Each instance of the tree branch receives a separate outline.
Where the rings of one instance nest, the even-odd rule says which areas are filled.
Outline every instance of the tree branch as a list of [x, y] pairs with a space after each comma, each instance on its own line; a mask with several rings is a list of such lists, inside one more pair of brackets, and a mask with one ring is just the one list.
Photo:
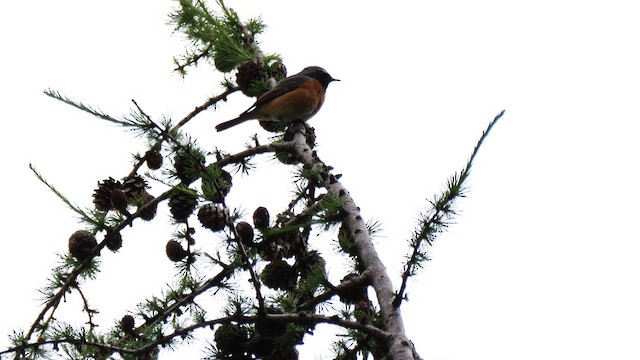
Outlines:
[[402, 317], [398, 308], [393, 306], [394, 294], [393, 286], [384, 265], [378, 256], [370, 237], [366, 224], [360, 214], [360, 210], [347, 190], [337, 179], [334, 175], [330, 174], [328, 166], [322, 162], [315, 152], [311, 149], [306, 140], [308, 130], [304, 124], [294, 124], [291, 129], [293, 133], [294, 151], [300, 161], [307, 167], [317, 170], [319, 175], [317, 180], [319, 184], [326, 188], [329, 194], [341, 198], [345, 204], [343, 208], [347, 215], [344, 221], [347, 225], [357, 247], [359, 259], [367, 270], [371, 271], [371, 283], [377, 297], [384, 324], [384, 330], [390, 334], [386, 341], [390, 354], [394, 360], [413, 360], [419, 358], [411, 342], [407, 337], [405, 333]]
[[193, 118], [201, 112], [214, 105], [218, 102], [222, 100], [227, 101], [227, 96], [239, 90], [239, 87], [231, 87], [221, 94], [213, 97], [208, 100], [202, 105], [198, 106], [181, 120], [178, 123], [174, 128], [179, 128], [183, 126]]
[[399, 307], [405, 296], [408, 278], [416, 274], [417, 271], [428, 258], [424, 251], [425, 244], [431, 246], [437, 235], [443, 232], [455, 214], [453, 208], [455, 200], [464, 196], [465, 182], [470, 174], [473, 162], [481, 146], [491, 130], [504, 113], [504, 109], [491, 121], [477, 143], [464, 169], [458, 174], [456, 174], [449, 180], [447, 188], [437, 199], [431, 202], [433, 207], [428, 213], [420, 222], [420, 228], [414, 231], [414, 235], [410, 242], [412, 249], [412, 253], [408, 256], [402, 275], [402, 280], [400, 288], [393, 302], [394, 307]]

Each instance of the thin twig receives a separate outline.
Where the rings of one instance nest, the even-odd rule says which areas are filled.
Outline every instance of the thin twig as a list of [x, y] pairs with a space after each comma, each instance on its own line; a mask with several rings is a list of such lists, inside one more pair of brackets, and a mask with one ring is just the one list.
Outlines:
[[481, 136], [474, 149], [464, 169], [450, 180], [448, 188], [437, 201], [432, 202], [434, 207], [433, 211], [428, 218], [421, 221], [422, 227], [416, 231], [414, 237], [411, 241], [412, 247], [412, 252], [405, 265], [402, 275], [402, 280], [400, 288], [394, 299], [393, 304], [396, 308], [400, 306], [405, 296], [408, 278], [413, 275], [423, 262], [423, 244], [432, 245], [433, 238], [442, 230], [443, 224], [447, 224], [445, 219], [453, 215], [451, 208], [452, 203], [455, 199], [464, 195], [463, 191], [465, 182], [469, 175], [475, 158], [481, 146], [491, 130], [504, 113], [504, 109], [491, 121]]
[[87, 314], [88, 317], [89, 333], [93, 332], [95, 325], [93, 322], [93, 316], [94, 310], [92, 310], [89, 306], [88, 300], [79, 286], [74, 287], [78, 292], [82, 300], [84, 309]]
[[272, 152], [289, 151], [292, 149], [292, 142], [280, 142], [278, 143], [273, 143], [265, 145], [261, 145], [250, 148], [232, 155], [226, 156], [219, 160], [215, 162], [215, 165], [219, 167], [223, 167], [230, 164], [234, 164], [242, 162], [245, 158], [260, 154]]
[[[76, 280], [90, 265], [92, 260], [99, 255], [101, 250], [108, 244], [107, 240], [105, 239], [94, 248], [86, 259], [69, 274], [64, 284], [60, 287], [55, 295], [46, 303], [27, 333], [26, 336], [27, 339], [31, 337], [37, 328], [39, 323], [45, 316], [49, 310], [52, 310], [47, 324], [53, 317], [53, 315], [63, 297], [71, 288], [77, 284]], [[171, 194], [173, 190], [169, 190], [143, 206], [135, 213], [131, 217], [122, 221], [112, 229], [116, 232], [121, 230], [135, 219], [139, 217], [140, 213], [149, 207], [157, 205]]]
[[311, 310], [318, 304], [328, 300], [342, 291], [362, 286], [369, 283], [370, 281], [371, 272], [369, 270], [365, 270], [364, 272], [349, 280], [342, 282], [338, 285], [332, 286], [327, 290], [306, 301], [297, 308], [302, 311], [307, 310]]
[[190, 113], [181, 120], [173, 129], [179, 128], [185, 125], [189, 121], [201, 112], [205, 110], [211, 106], [222, 100], [227, 101], [227, 96], [239, 90], [239, 87], [229, 87], [226, 91], [219, 95], [213, 97], [208, 100], [203, 104], [197, 107]]
[[144, 325], [152, 325], [158, 320], [165, 318], [170, 314], [175, 312], [187, 304], [193, 302], [196, 297], [215, 286], [219, 286], [225, 279], [231, 276], [236, 269], [236, 267], [229, 265], [225, 265], [219, 273], [209, 279], [203, 284], [182, 298], [177, 300], [166, 308], [158, 311], [157, 314], [145, 320], [145, 324], [137, 328], [138, 332]]

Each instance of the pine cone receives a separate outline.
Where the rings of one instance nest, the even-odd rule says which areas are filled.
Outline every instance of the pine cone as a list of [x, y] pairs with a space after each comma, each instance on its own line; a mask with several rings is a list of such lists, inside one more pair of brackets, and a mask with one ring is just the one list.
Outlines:
[[295, 229], [281, 234], [277, 243], [280, 247], [283, 258], [290, 258], [294, 256], [301, 256], [306, 252], [306, 248], [304, 239], [302, 235], [299, 230]]
[[204, 167], [205, 160], [204, 156], [193, 148], [187, 148], [185, 149], [181, 149], [176, 152], [174, 159], [174, 167], [176, 176], [181, 180], [183, 184], [187, 185], [200, 178], [202, 170]]
[[278, 246], [274, 243], [268, 240], [264, 240], [256, 244], [257, 249], [260, 256], [262, 260], [269, 261], [275, 260], [275, 259], [279, 258]]
[[215, 232], [223, 229], [226, 225], [226, 212], [223, 206], [209, 203], [211, 204], [206, 204], [201, 207], [198, 212], [198, 218], [201, 223], [203, 227], [207, 228]]
[[263, 230], [269, 227], [269, 214], [268, 210], [264, 207], [259, 207], [254, 211], [253, 218], [254, 225], [258, 230]]
[[[274, 339], [279, 337], [283, 335], [286, 331], [287, 323], [285, 322], [269, 320], [265, 317], [259, 316], [255, 323], [255, 331], [263, 337], [269, 339]], [[283, 314], [282, 310], [273, 306], [265, 307], [265, 312], [268, 314]]]
[[[204, 196], [208, 199], [215, 203], [222, 203], [225, 197], [230, 191], [232, 184], [232, 176], [227, 171], [220, 169], [214, 169], [215, 165], [210, 165], [209, 170], [203, 174], [201, 186]], [[219, 176], [210, 179], [210, 174], [219, 174]]]
[[[151, 221], [155, 216], [157, 211], [157, 202], [156, 204], [146, 208], [139, 214], [140, 218], [147, 221]], [[154, 196], [146, 192], [145, 197], [145, 202], [139, 208], [154, 200], [155, 198]]]
[[145, 154], [144, 158], [146, 162], [148, 168], [152, 170], [156, 170], [161, 168], [163, 163], [163, 157], [160, 153], [160, 152], [153, 150], [148, 150]]
[[148, 186], [146, 181], [140, 175], [136, 175], [126, 177], [122, 180], [122, 184], [121, 189], [126, 193], [127, 199], [130, 204], [134, 199], [142, 197], [146, 193], [146, 189]]
[[371, 305], [369, 301], [364, 300], [360, 300], [355, 304], [354, 309], [353, 316], [358, 322], [362, 324], [366, 324], [371, 322], [370, 320], [375, 317], [375, 312]]
[[[361, 301], [369, 301], [367, 293], [367, 286], [356, 286], [342, 290], [338, 294], [341, 301], [348, 304], [356, 304]], [[351, 280], [360, 275], [356, 273], [352, 273], [347, 275], [342, 279], [341, 283]]]
[[258, 96], [265, 91], [259, 91], [255, 85], [259, 81], [266, 79], [266, 73], [260, 64], [255, 60], [249, 60], [238, 66], [236, 77], [236, 81], [239, 87], [244, 94], [251, 97]]
[[269, 65], [269, 75], [275, 79], [277, 81], [279, 81], [287, 77], [287, 70], [285, 65], [280, 61], [276, 61]]
[[248, 223], [243, 221], [236, 224], [236, 231], [239, 236], [241, 241], [244, 246], [250, 247], [255, 245], [254, 240], [253, 242], [254, 236], [254, 232], [252, 226]]
[[170, 211], [174, 219], [179, 222], [184, 222], [192, 214], [195, 209], [197, 205], [198, 200], [197, 196], [186, 192], [177, 191], [169, 198], [169, 205]]
[[107, 235], [106, 233], [105, 239], [107, 243], [107, 247], [113, 252], [115, 252], [119, 250], [122, 246], [123, 242], [122, 236], [121, 236], [120, 232], [116, 232], [109, 230], [107, 230]]
[[297, 276], [295, 269], [284, 260], [274, 260], [265, 267], [260, 276], [265, 286], [274, 289], [291, 290], [296, 286]]
[[112, 208], [122, 212], [126, 212], [128, 204], [127, 197], [126, 193], [121, 189], [120, 188], [116, 188], [111, 191], [110, 197], [110, 201], [111, 205]]
[[239, 324], [223, 324], [219, 326], [214, 335], [217, 349], [226, 355], [230, 355], [241, 354], [247, 350], [247, 343], [249, 339], [249, 332]]
[[255, 355], [258, 359], [262, 359], [267, 356], [273, 353], [277, 347], [276, 340], [267, 338], [261, 335], [256, 331], [251, 333], [251, 339], [249, 343], [250, 352]]
[[132, 332], [134, 330], [135, 326], [135, 320], [133, 316], [131, 315], [124, 315], [120, 322], [120, 326], [123, 331], [124, 332], [128, 334]]
[[178, 241], [174, 240], [169, 240], [166, 245], [166, 254], [169, 259], [174, 262], [178, 262], [185, 258], [188, 254], [188, 251], [184, 249]]
[[319, 252], [314, 250], [296, 258], [296, 262], [294, 266], [302, 278], [306, 277], [312, 270], [319, 267], [324, 268], [326, 264], [326, 262], [319, 253]]
[[238, 64], [236, 51], [229, 45], [225, 46], [216, 46], [214, 54], [214, 65], [218, 71], [225, 73], [232, 71]]
[[111, 202], [111, 194], [112, 190], [121, 188], [121, 183], [110, 177], [109, 178], [98, 183], [98, 188], [94, 191], [93, 198], [93, 202], [97, 210], [102, 211], [108, 211], [113, 209]]
[[98, 245], [95, 236], [89, 231], [80, 230], [73, 233], [69, 239], [68, 245], [69, 251], [77, 260], [82, 261], [86, 259], [90, 254], [94, 248]]

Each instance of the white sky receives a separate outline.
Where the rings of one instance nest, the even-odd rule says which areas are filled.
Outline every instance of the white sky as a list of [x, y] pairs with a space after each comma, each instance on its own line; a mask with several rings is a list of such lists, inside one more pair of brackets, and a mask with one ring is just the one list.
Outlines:
[[[376, 244], [395, 281], [417, 215], [453, 172], [461, 169], [486, 124], [503, 108], [507, 112], [480, 152], [471, 177], [469, 196], [458, 204], [462, 212], [455, 225], [437, 241], [428, 266], [409, 288], [410, 300], [403, 309], [408, 334], [424, 359], [639, 359], [640, 326], [638, 204], [640, 89], [639, 11], [634, 1], [418, 1], [370, 2], [226, 1], [245, 18], [261, 15], [270, 28], [260, 39], [264, 51], [281, 53], [291, 74], [309, 65], [321, 65], [342, 82], [330, 85], [324, 108], [311, 122], [317, 132], [320, 158], [337, 169], [365, 217], [382, 221], [384, 232]], [[110, 176], [120, 178], [130, 172], [130, 153], [144, 151], [143, 144], [122, 131], [41, 94], [49, 87], [115, 115], [128, 113], [133, 98], [155, 119], [167, 114], [177, 120], [219, 91], [217, 75], [205, 65], [183, 80], [172, 72], [172, 56], [181, 54], [185, 43], [165, 25], [172, 1], [11, 1], [3, 5], [0, 99], [4, 121], [2, 196], [3, 249], [0, 253], [3, 293], [0, 334], [30, 325], [39, 310], [36, 288], [42, 285], [56, 259], [53, 252], [65, 250], [68, 236], [80, 227], [71, 212], [28, 171], [29, 161], [74, 202], [89, 207], [96, 182]], [[162, 253], [170, 231], [142, 224], [124, 232], [125, 246], [119, 254], [103, 253], [104, 267], [97, 283], [88, 287], [106, 325], [173, 277], [172, 266]], [[251, 122], [218, 135], [212, 127], [244, 110], [252, 101], [235, 94], [216, 111], [209, 110], [186, 127], [204, 147], [239, 151], [250, 134], [258, 131], [266, 142], [266, 133]], [[268, 165], [233, 190], [230, 200], [249, 211], [268, 202], [273, 213], [278, 211], [277, 190], [289, 191], [287, 169]], [[329, 359], [325, 344], [304, 353], [302, 359]], [[332, 276], [340, 277], [345, 269], [333, 269]], [[276, 180], [268, 192], [262, 184]], [[251, 189], [252, 181], [260, 181], [260, 189]]]

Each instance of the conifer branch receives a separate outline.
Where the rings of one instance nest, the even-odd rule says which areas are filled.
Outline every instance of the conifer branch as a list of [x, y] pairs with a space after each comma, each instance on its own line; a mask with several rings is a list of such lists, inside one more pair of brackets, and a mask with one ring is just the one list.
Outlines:
[[240, 324], [253, 324], [259, 319], [275, 322], [292, 323], [303, 325], [330, 324], [339, 326], [348, 329], [356, 330], [374, 337], [383, 341], [389, 338], [390, 334], [374, 326], [353, 321], [343, 319], [337, 316], [327, 316], [300, 312], [296, 314], [291, 313], [285, 314], [265, 314], [261, 316], [240, 316], [234, 315], [196, 323], [177, 330], [158, 339], [154, 342], [135, 350], [135, 354], [142, 354], [150, 351], [159, 344], [166, 343], [177, 337], [182, 337], [186, 334], [190, 334], [195, 330], [203, 328], [210, 328], [216, 325], [234, 322]]
[[215, 287], [221, 287], [224, 281], [230, 277], [237, 269], [237, 265], [230, 264], [223, 266], [222, 270], [210, 278], [201, 285], [194, 289], [192, 291], [177, 299], [168, 306], [160, 309], [156, 309], [156, 314], [152, 316], [146, 316], [145, 324], [138, 327], [136, 330], [139, 331], [144, 327], [153, 325], [157, 322], [168, 317], [170, 314], [178, 312], [182, 308], [195, 301], [198, 296]]
[[250, 260], [250, 258], [241, 240], [241, 238], [231, 220], [232, 219], [228, 219], [229, 222], [228, 225], [232, 232], [233, 232], [235, 241], [239, 251], [245, 269], [249, 272], [250, 280], [255, 292], [255, 297], [258, 302], [258, 309], [259, 313], [265, 313], [265, 304], [261, 289], [261, 282], [259, 278], [254, 269], [254, 264]]
[[329, 289], [317, 295], [311, 299], [301, 304], [297, 309], [303, 311], [313, 309], [317, 305], [332, 298], [333, 296], [337, 295], [342, 291], [367, 285], [370, 281], [371, 273], [369, 270], [365, 270], [364, 272], [353, 278], [334, 286], [332, 284]]
[[394, 307], [399, 307], [405, 297], [405, 293], [409, 277], [416, 275], [417, 271], [429, 260], [426, 250], [426, 245], [431, 246], [436, 237], [446, 229], [456, 214], [455, 203], [457, 199], [465, 196], [466, 185], [466, 181], [469, 177], [473, 162], [481, 146], [493, 127], [504, 114], [504, 109], [490, 122], [478, 141], [466, 165], [460, 173], [455, 173], [447, 182], [446, 190], [433, 200], [429, 201], [431, 205], [431, 209], [421, 216], [419, 228], [414, 231], [414, 235], [410, 241], [412, 252], [407, 258], [402, 275], [402, 282], [399, 290], [393, 302]]
[[[47, 298], [44, 306], [38, 315], [25, 336], [28, 340], [38, 328], [40, 323], [50, 310], [49, 319], [44, 322], [43, 330], [46, 329], [64, 295], [71, 289], [78, 286], [77, 279], [82, 276], [87, 277], [95, 275], [96, 267], [95, 257], [99, 255], [100, 251], [107, 245], [107, 241], [103, 240], [91, 252], [83, 262], [79, 262], [69, 273], [65, 268], [71, 266], [75, 263], [69, 261], [69, 255], [65, 259], [65, 267], [58, 268], [54, 270], [54, 279], [60, 283], [49, 287], [42, 292]], [[142, 207], [131, 217], [122, 221], [112, 229], [115, 231], [119, 231], [129, 224], [146, 208]], [[171, 189], [150, 202], [145, 206], [152, 206], [168, 197], [172, 191]], [[58, 191], [53, 189], [49, 184], [45, 182], [56, 194], [60, 194]], [[70, 204], [66, 198], [61, 197], [65, 203]], [[32, 169], [41, 180], [42, 177], [33, 169]]]
[[228, 96], [229, 95], [237, 91], [239, 91], [239, 87], [230, 87], [219, 95], [212, 97], [205, 102], [201, 105], [196, 107], [193, 111], [186, 115], [183, 119], [179, 121], [175, 128], [180, 128], [183, 126], [197, 115], [210, 107], [216, 105], [220, 101], [226, 101]]
[[[91, 276], [95, 271], [97, 264], [94, 259], [94, 256], [90, 256], [68, 273], [67, 269], [74, 263], [70, 261], [70, 256], [63, 258], [64, 264], [54, 270], [54, 283], [41, 292], [48, 298], [43, 308], [25, 336], [28, 340], [39, 327], [43, 333], [47, 328], [60, 302], [68, 291], [79, 286], [77, 279], [82, 275]], [[48, 318], [41, 324], [48, 312], [49, 314]], [[100, 252], [98, 246], [93, 252]]]
[[[45, 299], [44, 307], [27, 333], [13, 333], [12, 348], [0, 353], [14, 353], [17, 358], [47, 356], [45, 345], [62, 349], [72, 358], [105, 358], [114, 354], [127, 358], [154, 357], [162, 346], [172, 348], [182, 339], [188, 342], [196, 329], [217, 327], [215, 357], [229, 357], [219, 346], [218, 335], [229, 324], [239, 331], [255, 342], [268, 337], [258, 328], [264, 323], [285, 329], [284, 333], [268, 339], [272, 358], [278, 358], [278, 351], [293, 350], [317, 324], [332, 324], [348, 331], [339, 359], [354, 358], [360, 353], [399, 360], [421, 359], [406, 335], [399, 307], [406, 290], [406, 281], [427, 258], [423, 248], [448, 225], [455, 214], [454, 199], [464, 196], [464, 185], [480, 145], [502, 113], [495, 118], [482, 136], [464, 169], [449, 180], [445, 193], [431, 202], [433, 209], [425, 215], [412, 241], [413, 253], [408, 259], [400, 291], [395, 293], [389, 277], [371, 241], [376, 225], [365, 223], [353, 198], [314, 150], [315, 136], [307, 123], [291, 124], [286, 133], [264, 146], [254, 138], [254, 145], [233, 155], [216, 151], [214, 160], [182, 131], [185, 124], [240, 89], [229, 78], [244, 61], [251, 60], [267, 67], [280, 56], [262, 52], [254, 38], [266, 28], [259, 18], [245, 22], [221, 0], [216, 0], [222, 14], [211, 13], [203, 0], [179, 0], [179, 8], [170, 17], [177, 31], [182, 31], [193, 43], [181, 60], [175, 59], [177, 71], [183, 73], [203, 60], [210, 61], [225, 75], [224, 91], [198, 106], [174, 125], [170, 119], [155, 122], [134, 100], [130, 115], [118, 118], [47, 88], [45, 94], [92, 115], [146, 136], [148, 149], [144, 156], [137, 154], [129, 176], [136, 176], [146, 160], [150, 171], [146, 177], [157, 179], [172, 188], [155, 198], [146, 192], [146, 181], [126, 179], [132, 187], [142, 188], [142, 195], [125, 191], [112, 179], [114, 190], [100, 183], [101, 196], [93, 213], [79, 208], [53, 187], [30, 165], [35, 175], [88, 224], [94, 234], [105, 230], [104, 239], [80, 260], [67, 254], [64, 264], [56, 268], [48, 286], [41, 291]], [[143, 215], [171, 197], [169, 205], [175, 224], [179, 225], [171, 241], [187, 242], [186, 250], [178, 243], [178, 256], [168, 256], [176, 265], [179, 281], [141, 303], [134, 314], [145, 321], [139, 326], [122, 321], [107, 333], [99, 334], [87, 298], [80, 287], [82, 280], [96, 275], [99, 252], [109, 244], [108, 235], [116, 234], [139, 218], [154, 218]], [[235, 222], [241, 217], [236, 209], [232, 215], [224, 197], [231, 186], [231, 175], [222, 167], [230, 165], [242, 170], [249, 170], [253, 156], [272, 152], [278, 161], [298, 167], [294, 178], [295, 194], [275, 220], [254, 221], [255, 229], [260, 231], [262, 241], [254, 241], [254, 227], [243, 223], [245, 239]], [[308, 246], [312, 230], [324, 231], [341, 222], [341, 233], [354, 243], [351, 249], [343, 251], [353, 260], [353, 271], [336, 286], [329, 282], [323, 256]], [[215, 232], [226, 226], [227, 246], [213, 256], [194, 248], [196, 237], [190, 218], [201, 200], [209, 202], [203, 213], [210, 218], [198, 217], [203, 226]], [[209, 291], [232, 290], [230, 279], [238, 272], [250, 281], [252, 289], [245, 285], [243, 294], [227, 297], [228, 307], [213, 316], [195, 299]], [[88, 327], [75, 328], [59, 321], [54, 316], [64, 296], [74, 290], [78, 291], [88, 318]], [[217, 273], [204, 275], [198, 265], [203, 257], [209, 258]], [[329, 301], [336, 294], [345, 305], [344, 311], [331, 308]], [[274, 75], [268, 73], [255, 82], [266, 86], [275, 84]], [[162, 154], [175, 155], [172, 166], [163, 167]], [[261, 358], [252, 347], [241, 350], [243, 356]], [[366, 294], [368, 286], [375, 291], [377, 304], [372, 303]], [[189, 201], [177, 202], [179, 191], [190, 196]], [[275, 272], [257, 271], [266, 262]], [[176, 202], [187, 210], [177, 216]], [[114, 196], [121, 193], [128, 198], [119, 202]], [[360, 298], [346, 293], [364, 291]], [[190, 184], [200, 181], [201, 191]], [[152, 171], [162, 169], [163, 178]], [[137, 206], [137, 212], [130, 213], [130, 206]], [[32, 342], [37, 330], [38, 341]]]
[[278, 142], [264, 145], [260, 145], [252, 147], [234, 154], [225, 156], [215, 162], [216, 166], [223, 167], [230, 164], [235, 164], [242, 163], [246, 159], [259, 154], [280, 152], [281, 151], [291, 151], [293, 143], [289, 142]]
[[73, 211], [79, 215], [82, 220], [86, 222], [95, 226], [100, 226], [101, 222], [96, 219], [88, 214], [78, 206], [71, 203], [69, 199], [65, 196], [46, 180], [40, 172], [36, 169], [34, 165], [30, 163], [29, 166], [30, 169], [40, 181], [44, 184]]
[[78, 293], [82, 299], [83, 307], [84, 310], [87, 315], [88, 319], [87, 323], [89, 326], [89, 332], [92, 333], [96, 325], [93, 321], [93, 316], [97, 311], [93, 309], [91, 309], [89, 305], [88, 300], [81, 288], [79, 286], [75, 286], [74, 289], [79, 292]]
[[345, 204], [343, 208], [346, 214], [344, 220], [358, 250], [358, 259], [366, 269], [372, 271], [371, 284], [375, 291], [384, 325], [384, 329], [391, 335], [385, 341], [390, 354], [393, 354], [395, 360], [413, 360], [419, 358], [411, 342], [406, 336], [402, 318], [398, 308], [392, 305], [394, 292], [393, 286], [384, 266], [375, 249], [365, 223], [355, 202], [346, 189], [330, 171], [328, 166], [322, 162], [306, 141], [306, 125], [292, 125], [289, 130], [293, 132], [294, 150], [297, 158], [308, 168], [316, 171], [318, 184], [326, 188], [328, 193], [343, 200]]
[[187, 75], [186, 70], [189, 66], [197, 66], [199, 61], [202, 59], [205, 59], [211, 57], [213, 50], [213, 46], [208, 46], [197, 51], [198, 52], [187, 51], [187, 53], [181, 57], [182, 62], [177, 58], [174, 57], [174, 63], [177, 67], [173, 70], [183, 76]]
[[[54, 345], [69, 344], [80, 348], [84, 346], [105, 350], [109, 353], [118, 353], [122, 355], [128, 355], [137, 356], [153, 352], [159, 345], [168, 344], [174, 339], [179, 337], [183, 338], [195, 330], [203, 328], [211, 328], [216, 325], [234, 322], [242, 324], [248, 324], [255, 323], [259, 316], [238, 316], [234, 315], [205, 321], [197, 323], [177, 329], [171, 333], [158, 337], [138, 348], [133, 348], [121, 347], [105, 343], [93, 341], [89, 340], [83, 336], [60, 338], [29, 343], [24, 343], [0, 352], [0, 355], [14, 353], [19, 353], [31, 348], [34, 349], [39, 348], [45, 345]], [[340, 318], [336, 316], [325, 316], [301, 312], [296, 314], [270, 314], [264, 315], [263, 319], [274, 322], [293, 323], [304, 325], [329, 324], [336, 325], [341, 327], [358, 331], [370, 335], [377, 339], [383, 340], [387, 339], [390, 335], [384, 331], [374, 326]]]
[[61, 101], [78, 109], [86, 112], [99, 118], [118, 124], [122, 126], [131, 126], [127, 121], [115, 118], [101, 111], [90, 106], [74, 100], [61, 94], [57, 91], [52, 89], [45, 89], [44, 94], [57, 100]]

